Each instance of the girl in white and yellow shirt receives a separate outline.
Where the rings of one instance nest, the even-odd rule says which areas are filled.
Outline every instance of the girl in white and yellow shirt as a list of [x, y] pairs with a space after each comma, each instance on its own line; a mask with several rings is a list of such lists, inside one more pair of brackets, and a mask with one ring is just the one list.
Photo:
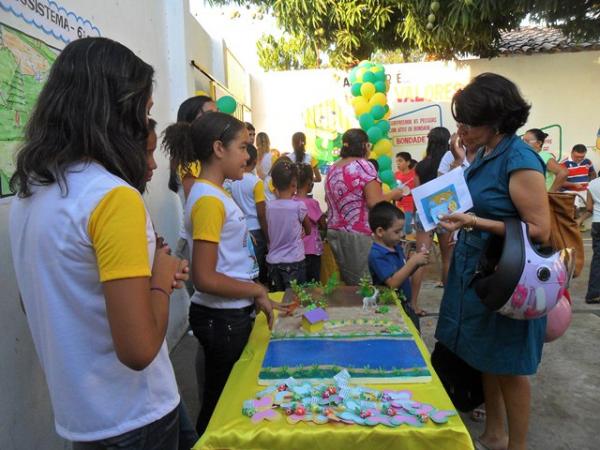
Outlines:
[[231, 370], [246, 345], [253, 325], [256, 307], [267, 315], [269, 326], [273, 323], [272, 304], [268, 297], [266, 287], [253, 281], [258, 277], [259, 269], [244, 214], [229, 194], [222, 188], [225, 179], [242, 180], [248, 158], [246, 149], [248, 134], [244, 124], [230, 115], [217, 112], [200, 117], [190, 124], [178, 123], [170, 126], [165, 133], [166, 147], [170, 149], [170, 157], [179, 167], [194, 161], [201, 161], [201, 170], [199, 178], [191, 189], [186, 201], [184, 220], [187, 238], [192, 252], [192, 277], [195, 289], [190, 310], [190, 324], [205, 353], [205, 379], [202, 408], [197, 423], [197, 431], [201, 436], [207, 425]]
[[121, 44], [105, 38], [86, 38], [72, 42], [61, 53], [55, 62], [29, 122], [24, 146], [18, 153], [16, 171], [10, 182], [17, 193], [10, 210], [10, 232], [15, 272], [36, 349], [48, 384], [58, 434], [74, 442], [74, 449], [125, 448], [125, 443], [140, 449], [176, 449], [178, 445], [179, 396], [165, 341], [171, 290], [186, 277], [181, 261], [168, 255], [168, 247], [157, 248], [154, 232], [140, 193], [144, 190], [148, 171], [146, 140], [154, 70]]

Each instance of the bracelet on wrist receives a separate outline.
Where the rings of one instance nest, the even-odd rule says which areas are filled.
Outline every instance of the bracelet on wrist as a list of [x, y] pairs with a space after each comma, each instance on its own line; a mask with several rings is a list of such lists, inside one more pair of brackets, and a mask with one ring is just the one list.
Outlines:
[[477, 217], [473, 212], [469, 212], [466, 214], [472, 218], [471, 223], [463, 226], [463, 229], [468, 232], [473, 231], [477, 224]]
[[160, 287], [152, 287], [151, 286], [150, 291], [158, 291], [163, 293], [168, 297], [166, 298], [170, 298], [170, 294], [164, 289]]

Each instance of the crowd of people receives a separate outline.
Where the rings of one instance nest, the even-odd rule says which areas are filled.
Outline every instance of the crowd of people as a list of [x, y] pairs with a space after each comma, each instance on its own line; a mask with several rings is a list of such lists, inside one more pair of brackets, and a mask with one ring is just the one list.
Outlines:
[[[32, 334], [48, 383], [58, 432], [78, 449], [121, 448], [168, 449], [189, 448], [205, 430], [230, 373], [248, 341], [258, 311], [265, 314], [270, 328], [278, 305], [269, 298], [269, 291], [284, 291], [293, 282], [319, 281], [323, 245], [330, 245], [344, 283], [354, 286], [368, 273], [376, 284], [398, 290], [407, 315], [419, 327], [418, 295], [435, 236], [441, 249], [443, 294], [435, 338], [483, 375], [487, 421], [481, 441], [491, 448], [525, 448], [530, 402], [529, 375], [535, 373], [541, 358], [545, 318], [517, 322], [486, 309], [469, 283], [489, 235], [504, 235], [504, 217], [521, 217], [534, 241], [547, 242], [551, 230], [546, 190], [588, 191], [580, 221], [593, 214], [594, 250], [600, 245], [600, 183], [582, 145], [574, 147], [570, 159], [561, 164], [543, 148], [545, 132], [529, 129], [522, 139], [514, 133], [526, 123], [530, 108], [512, 82], [496, 74], [481, 74], [453, 96], [452, 109], [459, 130], [453, 135], [441, 126], [430, 131], [424, 159], [417, 163], [407, 151], [396, 154], [398, 187], [385, 192], [373, 165], [368, 162], [369, 138], [362, 129], [349, 129], [343, 135], [339, 159], [330, 166], [323, 181], [317, 162], [306, 149], [306, 136], [299, 131], [292, 136], [290, 153], [272, 149], [268, 135], [218, 110], [211, 97], [195, 96], [181, 103], [175, 122], [162, 133], [162, 145], [170, 160], [169, 188], [178, 194], [184, 211], [179, 240], [173, 251], [155, 231], [141, 196], [156, 169], [157, 123], [148, 116], [152, 107], [153, 69], [124, 46], [106, 38], [84, 38], [67, 45], [57, 58], [30, 121], [11, 184], [18, 194], [11, 207], [10, 230], [16, 275]], [[165, 341], [171, 292], [186, 287], [191, 297], [189, 324], [200, 345], [195, 366], [201, 398], [201, 410], [194, 429], [181, 402]], [[443, 217], [434, 232], [423, 231], [409, 190], [461, 166], [475, 205], [470, 212]], [[311, 194], [315, 183], [324, 182], [326, 212]], [[600, 302], [600, 285], [591, 276], [587, 301]], [[416, 250], [405, 255], [405, 235], [416, 233]], [[591, 269], [599, 270], [600, 252], [596, 250]]]

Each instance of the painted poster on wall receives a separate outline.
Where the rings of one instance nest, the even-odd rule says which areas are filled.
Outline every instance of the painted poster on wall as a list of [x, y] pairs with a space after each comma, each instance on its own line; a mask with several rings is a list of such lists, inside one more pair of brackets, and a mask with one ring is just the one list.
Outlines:
[[455, 127], [450, 110], [451, 98], [457, 90], [467, 84], [471, 75], [467, 67], [453, 62], [439, 61], [426, 64], [396, 64], [386, 65], [386, 71], [390, 76], [390, 90], [388, 94], [388, 99], [391, 110], [390, 124], [391, 128], [390, 132], [395, 152], [402, 151], [409, 151], [414, 159], [420, 160], [424, 155], [427, 142], [427, 135], [432, 128], [443, 126], [454, 132]]
[[50, 69], [58, 54], [59, 50], [49, 46], [43, 42], [17, 30], [0, 23], [0, 198], [12, 195], [8, 182], [14, 171], [14, 155], [16, 150], [23, 142], [24, 130], [37, 98], [48, 76]]

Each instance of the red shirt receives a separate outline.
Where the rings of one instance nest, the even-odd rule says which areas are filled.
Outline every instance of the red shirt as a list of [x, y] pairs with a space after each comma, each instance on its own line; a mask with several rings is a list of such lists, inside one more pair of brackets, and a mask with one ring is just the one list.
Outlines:
[[[398, 171], [395, 173], [395, 177], [398, 182], [403, 184], [407, 186], [412, 190], [415, 186], [415, 173], [414, 168], [405, 173]], [[414, 212], [415, 207], [414, 206], [413, 195], [409, 195], [404, 197], [399, 201], [395, 204], [404, 212]]]

